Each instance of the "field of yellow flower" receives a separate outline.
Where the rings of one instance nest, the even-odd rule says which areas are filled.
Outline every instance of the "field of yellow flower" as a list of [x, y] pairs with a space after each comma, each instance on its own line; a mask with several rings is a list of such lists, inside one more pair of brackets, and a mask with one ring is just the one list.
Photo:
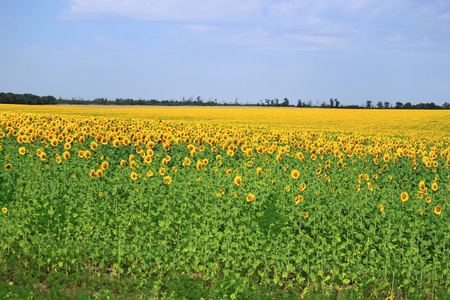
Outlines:
[[448, 202], [450, 187], [450, 112], [413, 110], [359, 110], [272, 108], [144, 108], [37, 106], [0, 105], [0, 143], [2, 192], [0, 196], [0, 264], [4, 269], [21, 267], [48, 273], [70, 274], [81, 270], [100, 275], [125, 276], [162, 283], [154, 285], [154, 296], [160, 296], [165, 280], [182, 276], [199, 279], [212, 289], [217, 280], [225, 280], [229, 285], [228, 293], [238, 297], [244, 290], [264, 285], [277, 285], [299, 296], [315, 291], [337, 292], [347, 290], [376, 298], [417, 294], [429, 296], [450, 291], [450, 208]]

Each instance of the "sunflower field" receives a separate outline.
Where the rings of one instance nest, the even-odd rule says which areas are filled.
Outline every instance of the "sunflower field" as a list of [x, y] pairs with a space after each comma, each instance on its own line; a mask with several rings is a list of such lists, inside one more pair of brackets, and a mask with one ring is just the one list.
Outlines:
[[151, 286], [149, 297], [176, 297], [178, 292], [166, 294], [164, 288], [182, 278], [202, 283], [203, 292], [192, 297], [240, 299], [249, 290], [275, 286], [295, 296], [351, 294], [363, 298], [406, 297], [410, 295], [427, 298], [450, 293], [450, 143], [450, 111], [263, 108], [129, 108], [0, 105], [0, 153], [3, 164], [0, 170], [0, 264], [4, 278], [18, 278], [13, 272], [40, 272], [44, 274], [72, 274], [80, 272], [104, 278], [125, 278], [134, 282], [138, 291], [141, 286]]

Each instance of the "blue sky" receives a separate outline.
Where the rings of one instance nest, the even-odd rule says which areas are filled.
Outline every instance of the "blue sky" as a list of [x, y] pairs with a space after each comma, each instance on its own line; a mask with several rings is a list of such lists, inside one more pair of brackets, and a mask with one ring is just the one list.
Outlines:
[[0, 0], [0, 92], [29, 93], [66, 98], [90, 98], [177, 99], [201, 96], [203, 100], [216, 99], [220, 102], [256, 103], [266, 98], [288, 98], [291, 104], [296, 104], [298, 99], [315, 103], [337, 98], [343, 105], [364, 104], [366, 100], [415, 103], [432, 101], [438, 104], [450, 101], [450, 1], [395, 0], [126, 0]]

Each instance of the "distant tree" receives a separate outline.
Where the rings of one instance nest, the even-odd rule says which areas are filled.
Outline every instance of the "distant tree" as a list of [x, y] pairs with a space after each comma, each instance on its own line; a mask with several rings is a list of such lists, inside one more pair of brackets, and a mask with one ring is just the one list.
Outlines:
[[401, 102], [396, 102], [395, 107], [397, 109], [402, 109], [403, 107], [403, 103]]
[[285, 107], [289, 106], [289, 102], [288, 98], [284, 98], [282, 104], [281, 105]]
[[297, 107], [302, 107], [302, 103], [301, 99], [298, 99]]
[[366, 108], [372, 108], [372, 101], [371, 100], [367, 100], [366, 103]]
[[330, 103], [330, 107], [333, 108], [334, 106], [334, 101], [331, 97], [329, 101]]
[[383, 104], [380, 100], [377, 104], [377, 108], [380, 109], [384, 108], [383, 107]]
[[335, 105], [336, 106], [334, 107], [339, 108], [340, 103], [337, 98], [334, 99]]
[[279, 99], [277, 98], [275, 98], [275, 105], [278, 106], [279, 106]]
[[444, 102], [443, 104], [443, 108], [446, 109], [450, 109], [450, 104], [448, 102]]
[[386, 109], [390, 108], [390, 103], [386, 101], [384, 103], [384, 108]]
[[403, 107], [405, 109], [411, 109], [412, 107], [412, 106], [411, 102], [406, 102]]

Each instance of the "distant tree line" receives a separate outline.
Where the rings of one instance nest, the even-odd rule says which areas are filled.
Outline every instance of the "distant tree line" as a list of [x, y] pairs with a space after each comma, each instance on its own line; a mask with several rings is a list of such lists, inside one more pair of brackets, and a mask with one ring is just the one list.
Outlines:
[[298, 99], [296, 105], [290, 103], [289, 99], [285, 98], [281, 101], [277, 98], [260, 100], [255, 104], [239, 104], [237, 97], [234, 102], [230, 103], [209, 98], [206, 102], [200, 96], [187, 98], [184, 97], [180, 100], [160, 100], [152, 99], [148, 100], [142, 99], [137, 100], [128, 98], [127, 99], [117, 98], [114, 100], [109, 100], [106, 98], [97, 98], [93, 100], [75, 99], [57, 99], [53, 96], [39, 96], [27, 93], [23, 94], [6, 93], [0, 92], [0, 103], [9, 104], [47, 105], [63, 104], [88, 105], [92, 104], [99, 105], [136, 105], [159, 106], [226, 106], [230, 105], [256, 106], [285, 107], [312, 108], [336, 108], [359, 109], [363, 108], [374, 109], [450, 109], [450, 105], [447, 101], [441, 106], [433, 102], [416, 104], [397, 102], [394, 105], [387, 101], [378, 101], [375, 106], [371, 100], [367, 100], [365, 104], [361, 105], [341, 105], [341, 102], [336, 98], [330, 98], [328, 102], [323, 101], [320, 105], [320, 100], [311, 101], [313, 100], [304, 101]]
[[19, 104], [38, 105], [53, 104], [57, 104], [57, 100], [55, 97], [51, 96], [39, 96], [27, 93], [25, 94], [4, 93], [0, 93], [0, 103], [9, 104]]

